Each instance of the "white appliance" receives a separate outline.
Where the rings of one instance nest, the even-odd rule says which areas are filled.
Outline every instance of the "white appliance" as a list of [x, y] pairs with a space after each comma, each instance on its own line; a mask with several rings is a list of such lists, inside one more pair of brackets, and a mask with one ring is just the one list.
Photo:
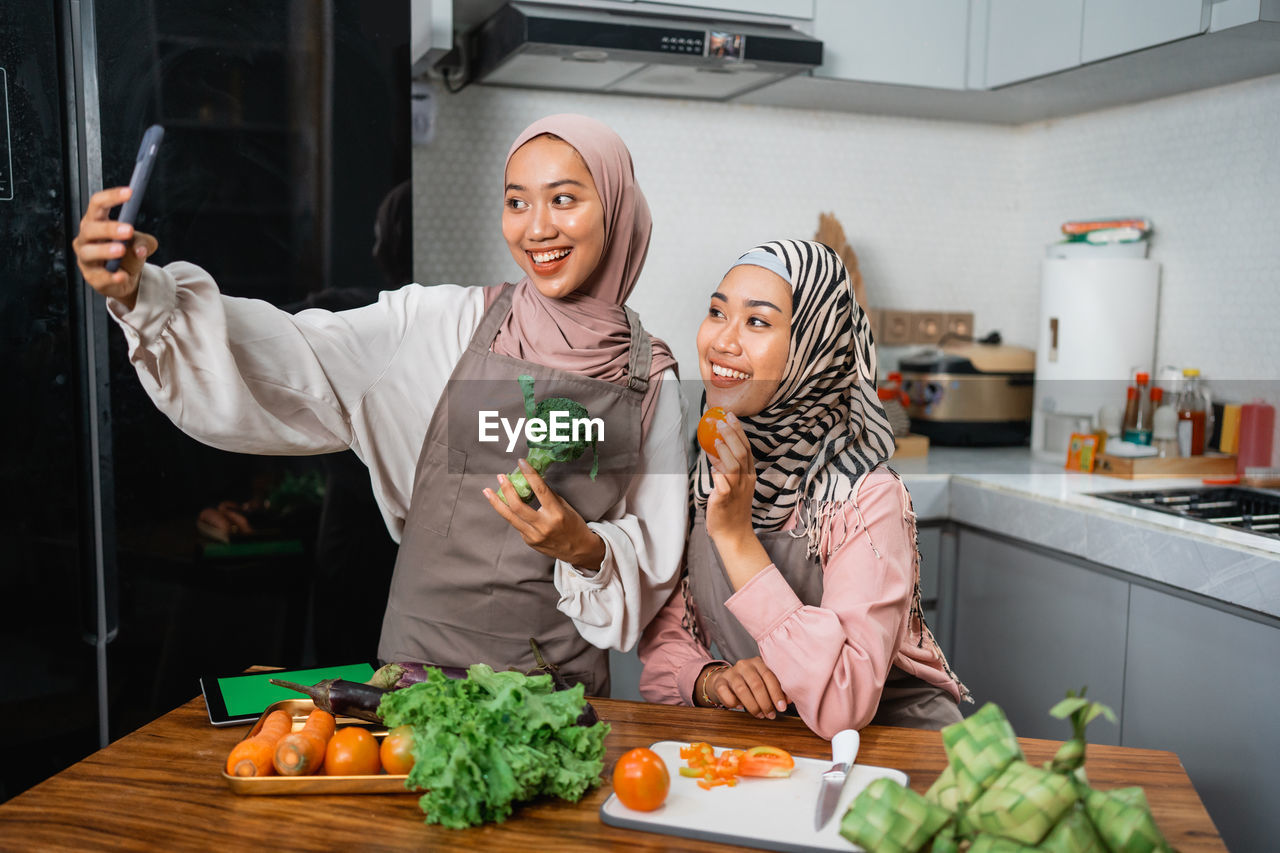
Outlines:
[[1152, 372], [1155, 350], [1160, 264], [1147, 258], [1108, 257], [1096, 259], [1043, 259], [1032, 424], [1032, 449], [1035, 456], [1051, 461], [1065, 461], [1070, 432], [1088, 429], [1102, 406], [1124, 409], [1125, 390], [1136, 371]]

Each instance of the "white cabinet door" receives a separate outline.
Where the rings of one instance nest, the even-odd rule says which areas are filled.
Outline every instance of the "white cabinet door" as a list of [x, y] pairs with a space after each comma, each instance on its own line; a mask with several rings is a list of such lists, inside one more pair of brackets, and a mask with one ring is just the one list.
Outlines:
[[817, 0], [814, 12], [814, 35], [823, 42], [823, 65], [814, 72], [815, 76], [847, 80], [950, 89], [964, 89], [966, 82], [969, 1], [952, 0]]
[[1074, 67], [1080, 63], [1081, 31], [1084, 13], [1084, 0], [988, 0], [987, 7], [985, 86], [992, 88]]
[[1085, 5], [1081, 47], [1081, 62], [1091, 62], [1205, 32], [1209, 27], [1212, 5], [1206, 0], [1086, 0]]

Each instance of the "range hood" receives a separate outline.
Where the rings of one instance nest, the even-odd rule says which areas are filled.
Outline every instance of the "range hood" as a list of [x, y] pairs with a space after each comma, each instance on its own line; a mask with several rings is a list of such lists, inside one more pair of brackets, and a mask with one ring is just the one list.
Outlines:
[[469, 82], [521, 87], [719, 100], [725, 100], [803, 72], [822, 63], [822, 42], [785, 25], [685, 17], [652, 17], [635, 13], [509, 2], [473, 30], [459, 34], [453, 61], [463, 68], [462, 86]]

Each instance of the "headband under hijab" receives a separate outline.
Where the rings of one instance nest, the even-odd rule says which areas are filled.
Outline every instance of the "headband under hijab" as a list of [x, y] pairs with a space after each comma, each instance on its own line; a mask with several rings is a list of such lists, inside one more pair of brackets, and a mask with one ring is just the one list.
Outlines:
[[[520, 147], [537, 136], [552, 134], [572, 146], [586, 163], [604, 208], [605, 249], [594, 271], [575, 292], [559, 300], [545, 297], [526, 275], [515, 286], [511, 308], [492, 345], [493, 352], [616, 384], [626, 384], [630, 338], [629, 322], [622, 306], [635, 286], [647, 255], [652, 222], [647, 203], [635, 179], [632, 158], [623, 140], [607, 125], [583, 115], [557, 114], [535, 121], [516, 138], [507, 155], [507, 163]], [[647, 433], [663, 372], [677, 364], [665, 342], [651, 336], [652, 356], [649, 381], [642, 408], [642, 431]], [[502, 290], [496, 287], [485, 290], [485, 308], [489, 307]]]
[[[809, 536], [809, 553], [827, 557], [833, 543], [822, 543], [822, 534], [832, 514], [853, 497], [857, 479], [891, 457], [895, 446], [891, 428], [876, 391], [876, 358], [868, 320], [855, 299], [847, 271], [837, 255], [825, 245], [808, 241], [784, 240], [764, 244], [743, 255], [736, 264], [752, 264], [779, 274], [792, 287], [793, 311], [787, 367], [779, 387], [761, 413], [740, 418], [756, 461], [757, 477], [752, 509], [753, 525], [759, 532], [780, 530], [798, 508], [802, 512], [797, 534]], [[695, 505], [704, 509], [713, 484], [709, 459], [701, 452], [692, 475]]]

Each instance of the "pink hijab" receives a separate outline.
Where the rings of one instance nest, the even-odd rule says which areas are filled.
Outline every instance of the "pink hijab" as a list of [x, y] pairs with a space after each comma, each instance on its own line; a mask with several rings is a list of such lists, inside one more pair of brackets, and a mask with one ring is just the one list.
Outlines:
[[[606, 125], [582, 115], [562, 114], [541, 118], [523, 131], [511, 146], [507, 160], [528, 141], [542, 134], [554, 134], [575, 148], [585, 161], [604, 206], [605, 247], [600, 262], [589, 278], [573, 293], [559, 300], [543, 296], [527, 276], [516, 284], [511, 309], [492, 346], [493, 352], [616, 384], [626, 384], [630, 331], [623, 305], [634, 287], [647, 255], [652, 222], [646, 200], [635, 181], [631, 155], [620, 137]], [[667, 344], [651, 336], [652, 356], [648, 388], [642, 406], [642, 431], [647, 432], [652, 416], [662, 373], [677, 364]], [[486, 309], [497, 298], [502, 288], [492, 287], [485, 292]]]

